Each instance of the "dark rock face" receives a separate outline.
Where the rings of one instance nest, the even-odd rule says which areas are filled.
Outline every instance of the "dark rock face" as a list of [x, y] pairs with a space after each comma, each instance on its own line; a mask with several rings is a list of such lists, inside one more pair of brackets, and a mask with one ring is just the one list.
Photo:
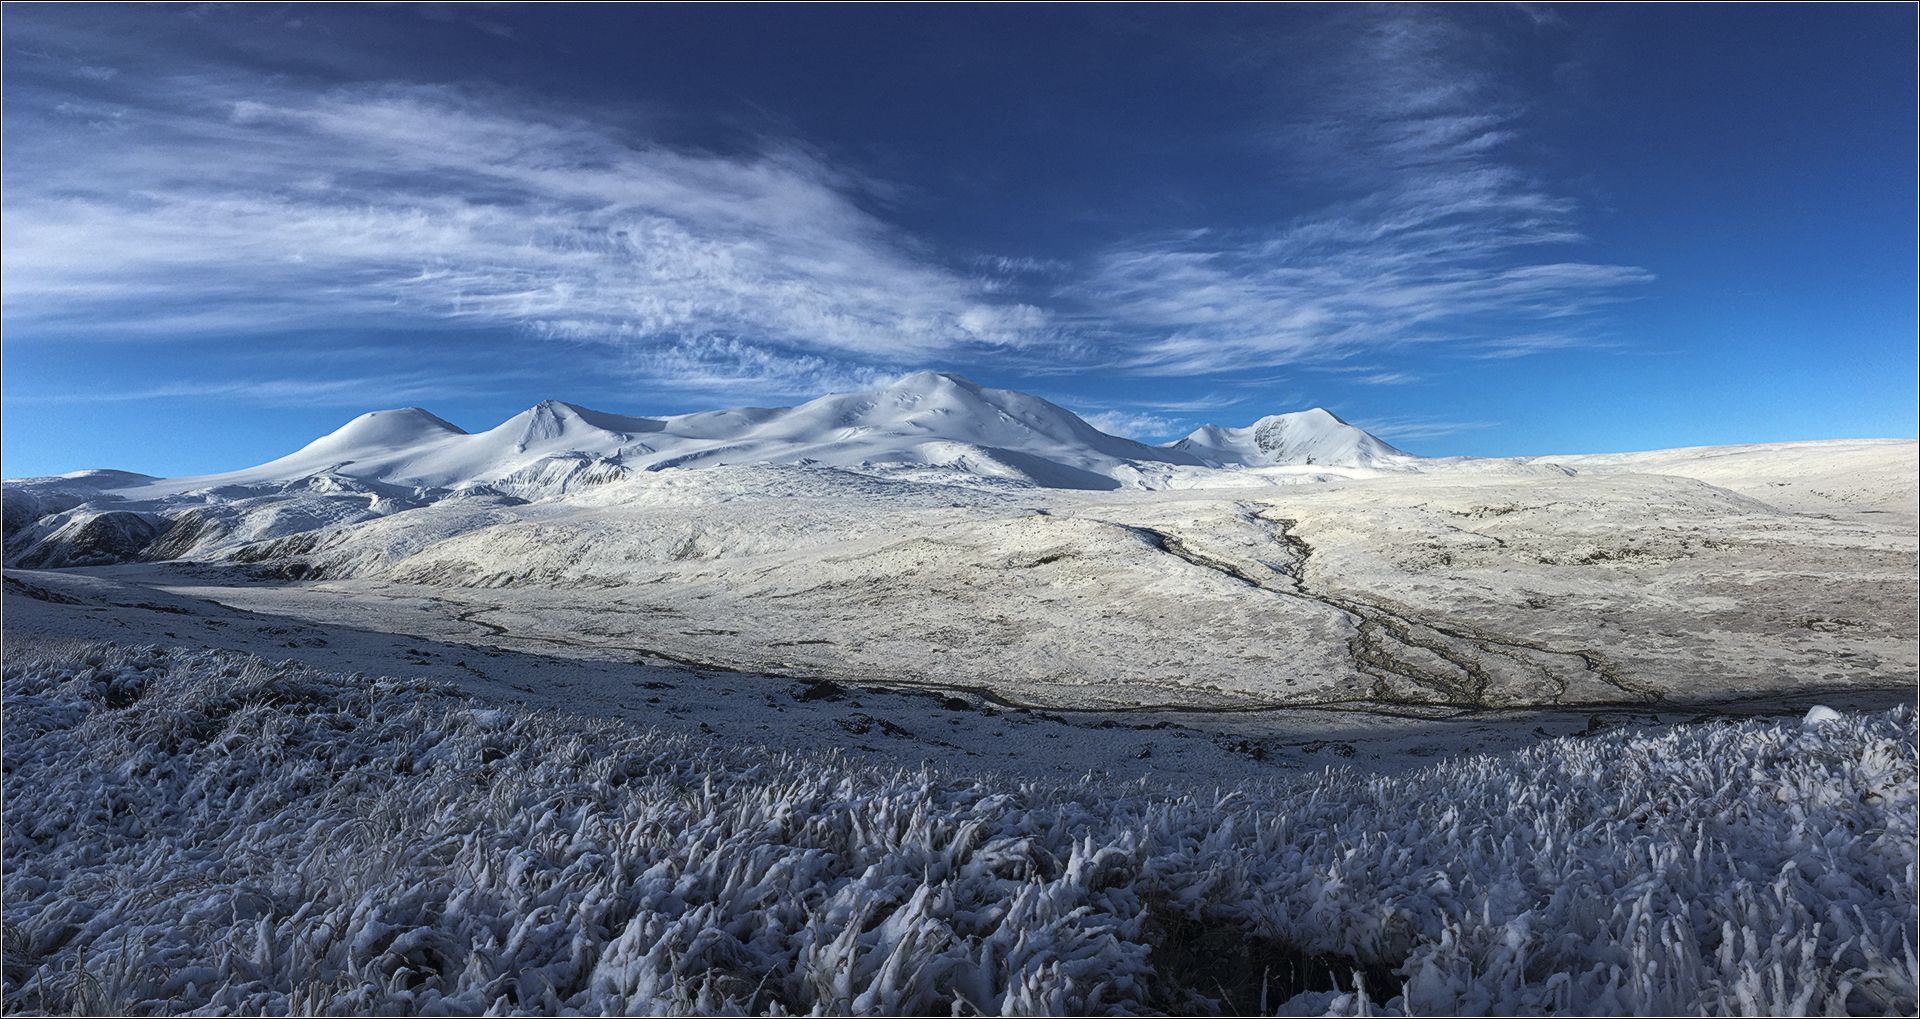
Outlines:
[[0, 503], [0, 515], [5, 539], [10, 541], [17, 535], [49, 515], [67, 510], [82, 504], [86, 500], [83, 495], [59, 491], [40, 491], [9, 484]]
[[111, 511], [68, 522], [17, 559], [13, 565], [21, 568], [40, 569], [103, 565], [143, 558], [144, 549], [160, 534], [161, 527], [148, 515], [124, 511]]
[[177, 559], [187, 555], [202, 543], [219, 538], [228, 530], [220, 519], [203, 509], [194, 509], [174, 518], [171, 523], [143, 552], [142, 558], [153, 560]]

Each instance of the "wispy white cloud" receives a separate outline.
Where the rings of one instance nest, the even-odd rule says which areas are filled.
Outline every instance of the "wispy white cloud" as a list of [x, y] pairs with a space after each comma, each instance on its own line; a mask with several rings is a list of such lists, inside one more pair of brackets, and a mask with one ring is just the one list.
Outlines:
[[375, 322], [515, 326], [538, 334], [663, 350], [732, 335], [824, 359], [912, 361], [955, 350], [1023, 346], [1043, 339], [1048, 317], [1040, 309], [994, 297], [965, 273], [948, 270], [863, 207], [868, 184], [797, 146], [770, 143], [758, 152], [726, 156], [676, 151], [628, 137], [616, 128], [501, 95], [398, 85], [305, 91], [232, 74], [132, 83], [109, 99], [98, 93], [22, 112], [33, 129], [10, 134], [5, 243], [7, 317], [20, 334], [147, 335], [246, 333]]
[[1423, 377], [1415, 373], [1399, 371], [1386, 371], [1364, 374], [1355, 379], [1356, 382], [1367, 385], [1403, 385], [1421, 382]]
[[1353, 423], [1384, 440], [1417, 440], [1444, 437], [1466, 432], [1498, 427], [1501, 422], [1473, 421], [1461, 421], [1431, 418], [1407, 417], [1366, 418]]
[[348, 407], [391, 406], [415, 402], [447, 399], [450, 395], [494, 392], [500, 381], [499, 374], [457, 373], [436, 371], [352, 376], [293, 376], [244, 378], [194, 378], [137, 386], [100, 385], [81, 390], [11, 394], [8, 401], [26, 405], [43, 404], [62, 405], [218, 399], [242, 404], [267, 406]]
[[1127, 357], [1127, 366], [1142, 372], [1206, 374], [1336, 359], [1356, 352], [1440, 343], [1466, 346], [1489, 320], [1553, 321], [1580, 317], [1653, 278], [1639, 267], [1568, 260], [1549, 253], [1583, 239], [1575, 222], [1576, 204], [1527, 173], [1512, 152], [1524, 106], [1486, 70], [1482, 38], [1455, 19], [1412, 8], [1367, 8], [1349, 13], [1334, 51], [1301, 63], [1312, 71], [1289, 87], [1312, 115], [1290, 119], [1280, 132], [1278, 161], [1322, 190], [1346, 195], [1270, 229], [1198, 229], [1113, 247], [1100, 257], [1088, 286], [1090, 302], [1148, 335]]
[[[204, 62], [145, 61], [127, 48], [77, 59], [9, 94], [4, 307], [11, 338], [235, 336], [260, 345], [279, 332], [370, 327], [490, 331], [598, 348], [610, 373], [679, 391], [794, 396], [866, 384], [918, 366], [972, 364], [1048, 379], [1094, 371], [1211, 379], [1217, 389], [1248, 390], [1302, 366], [1338, 370], [1354, 383], [1398, 386], [1425, 373], [1377, 354], [1419, 348], [1479, 358], [1516, 357], [1582, 343], [1584, 318], [1652, 277], [1640, 268], [1578, 260], [1578, 205], [1527, 171], [1517, 152], [1527, 106], [1494, 75], [1473, 21], [1405, 7], [1340, 11], [1325, 38], [1295, 47], [1274, 130], [1275, 220], [1134, 236], [1070, 258], [944, 253], [885, 218], [896, 191], [793, 140], [770, 139], [725, 153], [665, 147], [630, 120], [564, 109], [519, 93], [393, 83], [326, 87]], [[1150, 431], [1179, 412], [1231, 407], [1255, 398], [1214, 394], [1156, 406], [1103, 407], [1116, 427]]]
[[1581, 336], [1555, 333], [1535, 333], [1482, 341], [1471, 345], [1470, 356], [1483, 360], [1504, 360], [1575, 348], [1603, 349], [1612, 345]]
[[1209, 392], [1198, 396], [1189, 398], [1165, 398], [1152, 401], [1153, 408], [1160, 411], [1180, 412], [1209, 411], [1239, 406], [1253, 399], [1251, 395], [1244, 393], [1231, 393]]
[[1059, 259], [1005, 255], [979, 256], [974, 260], [975, 264], [984, 270], [1006, 276], [1060, 276], [1071, 270], [1071, 263]]
[[1146, 412], [1118, 410], [1106, 410], [1079, 415], [1087, 422], [1103, 432], [1143, 441], [1152, 441], [1174, 437], [1191, 430], [1191, 426], [1179, 419]]
[[904, 372], [897, 368], [862, 364], [801, 352], [791, 352], [730, 337], [706, 336], [629, 347], [624, 369], [629, 374], [657, 385], [692, 393], [707, 393], [723, 399], [747, 396], [786, 397], [865, 388], [886, 382]]

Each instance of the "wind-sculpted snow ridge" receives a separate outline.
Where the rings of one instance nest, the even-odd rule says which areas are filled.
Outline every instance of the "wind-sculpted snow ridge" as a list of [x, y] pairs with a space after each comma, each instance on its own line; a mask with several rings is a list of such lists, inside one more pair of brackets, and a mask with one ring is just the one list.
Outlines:
[[1398, 778], [1339, 772], [1207, 797], [1157, 797], [1091, 780], [1060, 788], [869, 768], [837, 759], [717, 749], [612, 723], [483, 706], [426, 683], [323, 675], [230, 654], [89, 646], [65, 656], [9, 660], [5, 674], [5, 1006], [9, 1012], [452, 1013], [1251, 1013], [1911, 1014], [1915, 1007], [1915, 729], [1911, 710], [1807, 722], [1725, 722], [1549, 741], [1512, 755], [1459, 758]]

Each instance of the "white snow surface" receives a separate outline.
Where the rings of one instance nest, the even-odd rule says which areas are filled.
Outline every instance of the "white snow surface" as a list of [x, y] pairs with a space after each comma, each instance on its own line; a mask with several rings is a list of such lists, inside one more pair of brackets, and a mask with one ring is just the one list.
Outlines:
[[1521, 752], [1453, 758], [1400, 776], [1337, 770], [1200, 794], [1167, 795], [1093, 782], [1047, 784], [873, 768], [836, 756], [717, 746], [616, 723], [475, 703], [425, 682], [330, 675], [227, 653], [98, 646], [9, 657], [5, 671], [5, 1005], [8, 1013], [985, 1014], [1912, 1014], [1916, 1008], [1915, 731], [1912, 710], [1846, 715], [1822, 725], [1727, 721], [1548, 740]]
[[1314, 408], [1304, 411], [1265, 417], [1242, 429], [1207, 424], [1169, 446], [1173, 449], [1194, 454], [1214, 465], [1236, 465], [1258, 467], [1297, 465], [1324, 465], [1350, 467], [1369, 467], [1405, 463], [1416, 459], [1321, 408]]
[[1711, 699], [1911, 684], [1914, 673], [1916, 443], [1865, 440], [1520, 459], [1409, 458], [1322, 411], [1275, 416], [1247, 429], [1202, 429], [1187, 450], [1145, 446], [1101, 433], [1048, 401], [929, 372], [875, 389], [794, 406], [640, 419], [548, 402], [474, 435], [420, 410], [378, 411], [269, 464], [220, 475], [165, 480], [105, 471], [6, 483], [5, 565], [26, 571], [155, 566], [139, 584], [209, 588], [201, 566], [225, 572], [213, 596], [231, 605], [327, 623], [598, 656], [653, 654], [735, 670], [987, 689], [1028, 706], [1245, 707], [1359, 702], [1485, 707]]
[[323, 475], [426, 491], [492, 484], [556, 468], [607, 473], [744, 463], [794, 463], [875, 469], [931, 466], [1049, 487], [1111, 489], [1157, 470], [1204, 466], [1200, 460], [1177, 449], [1150, 446], [1100, 432], [1066, 409], [1022, 392], [987, 388], [950, 373], [921, 372], [872, 390], [828, 395], [790, 408], [738, 408], [655, 418], [615, 415], [557, 401], [547, 400], [484, 432], [468, 434], [419, 407], [370, 412], [285, 457], [248, 469], [221, 474], [135, 483], [121, 490], [130, 497], [148, 498], [221, 487], [293, 482]]
[[[473, 436], [424, 413], [381, 412], [270, 465], [211, 478], [161, 480], [103, 473], [9, 482], [5, 494], [6, 566], [26, 570], [148, 566], [145, 586], [207, 588], [227, 604], [324, 623], [598, 656], [654, 654], [736, 670], [988, 689], [1030, 707], [1247, 707], [1358, 702], [1487, 707], [1708, 699], [1910, 685], [1914, 678], [1916, 443], [1860, 440], [1552, 458], [1378, 460], [1374, 466], [1191, 466], [1119, 457], [1152, 449], [1095, 432], [1046, 402], [928, 374], [885, 388], [792, 407], [642, 420], [548, 404]], [[720, 453], [672, 467], [639, 447], [751, 434], [763, 449], [803, 450], [858, 463], [725, 463]], [[913, 463], [872, 459], [920, 434]], [[230, 578], [209, 586], [203, 566]]]
[[[1911, 1014], [1915, 1009], [1913, 714], [1860, 714], [1847, 692], [1910, 686], [1915, 673], [1916, 449], [1912, 440], [1855, 440], [1514, 459], [1414, 458], [1317, 409], [1149, 446], [1108, 435], [1041, 399], [928, 373], [790, 407], [629, 418], [550, 401], [476, 434], [415, 408], [370, 413], [270, 464], [190, 479], [94, 470], [6, 483], [5, 999], [6, 1011], [664, 1013], [1458, 1013]], [[1409, 772], [1317, 769], [1355, 746], [1273, 713], [1362, 704], [1448, 721], [1534, 705], [1578, 710], [1529, 735], [1477, 721], [1442, 739], [1403, 719]], [[1586, 711], [1625, 704], [1702, 705], [1790, 695], [1794, 718], [1627, 730]], [[187, 647], [293, 652], [326, 668], [424, 673], [482, 696]], [[109, 634], [177, 648], [65, 647]]]

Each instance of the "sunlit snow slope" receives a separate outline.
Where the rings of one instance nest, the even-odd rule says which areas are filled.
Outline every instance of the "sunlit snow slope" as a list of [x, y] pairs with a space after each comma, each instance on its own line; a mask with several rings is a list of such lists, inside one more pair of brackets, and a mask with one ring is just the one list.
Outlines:
[[[987, 388], [955, 375], [924, 371], [876, 389], [825, 396], [791, 408], [739, 408], [656, 418], [619, 416], [557, 401], [545, 401], [486, 431], [470, 434], [417, 407], [365, 414], [294, 453], [260, 466], [224, 474], [149, 482], [136, 486], [146, 495], [331, 476], [413, 488], [450, 489], [510, 480], [558, 482], [587, 471], [604, 473], [748, 463], [794, 463], [844, 467], [942, 467], [973, 475], [1058, 488], [1113, 489], [1140, 478], [1139, 465], [1204, 467], [1203, 459], [1176, 447], [1154, 447], [1100, 432], [1071, 412], [1040, 398], [1013, 391]], [[1337, 463], [1334, 443], [1328, 443], [1318, 462]], [[1354, 448], [1388, 447], [1353, 429], [1362, 439]]]
[[1413, 458], [1363, 430], [1349, 424], [1323, 408], [1313, 408], [1305, 411], [1267, 416], [1242, 429], [1207, 424], [1167, 447], [1171, 450], [1193, 454], [1212, 464], [1261, 467], [1295, 465], [1319, 465], [1369, 467]]

